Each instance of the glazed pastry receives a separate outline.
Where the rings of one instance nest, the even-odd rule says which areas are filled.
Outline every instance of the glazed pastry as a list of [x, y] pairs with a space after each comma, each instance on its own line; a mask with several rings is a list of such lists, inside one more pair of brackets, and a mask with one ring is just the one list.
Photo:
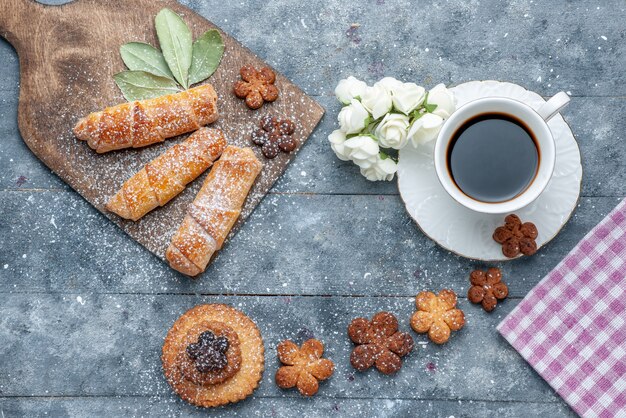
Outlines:
[[261, 335], [255, 323], [243, 313], [227, 305], [217, 304], [195, 306], [177, 320], [167, 334], [163, 347], [161, 360], [167, 381], [176, 393], [184, 400], [200, 407], [214, 407], [241, 400], [250, 395], [259, 384], [264, 368], [264, 348]]
[[222, 131], [215, 129], [201, 128], [190, 136], [187, 140], [170, 148], [164, 153], [149, 163], [140, 171], [124, 183], [122, 187], [109, 201], [106, 205], [107, 210], [115, 213], [124, 218], [135, 221], [157, 207], [165, 204], [185, 189], [186, 185], [203, 173], [221, 155], [227, 144]]
[[250, 148], [240, 148], [232, 146], [228, 146], [212, 169], [195, 199], [190, 205], [181, 226], [174, 236], [166, 252], [166, 257], [171, 267], [186, 275], [194, 276], [205, 270], [213, 254], [221, 248], [224, 241], [238, 217], [247, 195], [262, 167], [261, 163]]
[[178, 93], [147, 100], [130, 102], [111, 107], [99, 112], [92, 113], [78, 122], [74, 128], [74, 133], [78, 139], [87, 141], [90, 147], [100, 153], [131, 147], [136, 148], [164, 141], [166, 139], [196, 130], [202, 126], [212, 123], [218, 118], [216, 103], [217, 96], [215, 91], [211, 85], [207, 84]]

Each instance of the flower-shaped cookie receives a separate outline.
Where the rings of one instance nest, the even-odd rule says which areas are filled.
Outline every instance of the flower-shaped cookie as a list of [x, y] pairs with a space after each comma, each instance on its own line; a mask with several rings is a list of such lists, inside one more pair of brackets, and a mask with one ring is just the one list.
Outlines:
[[436, 344], [442, 344], [448, 341], [451, 331], [456, 331], [461, 329], [465, 325], [464, 312], [456, 308], [457, 296], [452, 290], [444, 289], [437, 295], [431, 292], [425, 291], [419, 293], [416, 297], [416, 304], [417, 310], [413, 315], [411, 319], [411, 325], [414, 331], [418, 333], [428, 333], [429, 338]]
[[234, 92], [237, 97], [245, 100], [247, 106], [251, 109], [258, 109], [266, 102], [273, 102], [278, 98], [279, 92], [275, 84], [275, 74], [270, 68], [265, 67], [257, 71], [252, 65], [246, 65], [240, 69], [240, 73], [242, 80], [237, 81], [234, 88]]
[[291, 341], [287, 340], [280, 343], [277, 348], [279, 360], [286, 365], [279, 368], [275, 376], [276, 383], [280, 388], [285, 389], [296, 387], [303, 396], [312, 396], [316, 394], [319, 386], [318, 381], [326, 380], [333, 374], [334, 368], [334, 363], [330, 360], [321, 358], [324, 351], [324, 346], [318, 339], [309, 339], [302, 344], [301, 348]]
[[348, 334], [351, 340], [358, 345], [351, 353], [350, 360], [353, 367], [359, 371], [365, 371], [374, 365], [381, 372], [388, 375], [399, 371], [402, 365], [401, 358], [412, 351], [414, 343], [412, 338], [408, 333], [398, 332], [398, 322], [395, 316], [388, 312], [378, 312], [370, 321], [365, 318], [355, 318], [348, 327]]
[[275, 158], [281, 150], [286, 153], [293, 151], [297, 145], [297, 141], [292, 137], [295, 130], [295, 125], [290, 119], [280, 119], [268, 115], [263, 118], [260, 123], [260, 128], [253, 131], [251, 139], [253, 143], [261, 147], [262, 152], [265, 157], [269, 159]]
[[519, 217], [514, 214], [510, 214], [505, 219], [505, 225], [497, 228], [494, 232], [493, 239], [498, 243], [502, 245], [502, 251], [505, 256], [509, 258], [517, 257], [520, 253], [529, 256], [535, 254], [537, 250], [537, 245], [535, 240], [538, 235], [537, 227], [531, 222], [522, 223]]
[[497, 301], [506, 298], [508, 294], [508, 287], [501, 281], [502, 275], [500, 268], [489, 268], [486, 273], [481, 270], [474, 270], [470, 275], [471, 286], [468, 291], [468, 298], [471, 303], [481, 303], [485, 311], [490, 312], [496, 307]]

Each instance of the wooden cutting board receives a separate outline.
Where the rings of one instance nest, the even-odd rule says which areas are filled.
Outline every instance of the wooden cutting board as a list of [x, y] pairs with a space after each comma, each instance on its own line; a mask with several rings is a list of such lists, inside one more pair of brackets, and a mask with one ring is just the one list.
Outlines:
[[[150, 147], [120, 151], [99, 155], [73, 136], [72, 128], [78, 119], [88, 114], [125, 101], [111, 75], [126, 69], [119, 55], [119, 47], [126, 42], [143, 41], [158, 47], [153, 19], [163, 7], [169, 7], [181, 16], [192, 30], [195, 39], [208, 29], [219, 28], [174, 0], [79, 0], [60, 6], [45, 6], [30, 0], [0, 0], [0, 33], [17, 49], [20, 65], [20, 91], [18, 117], [19, 128], [23, 139], [35, 155], [94, 206], [133, 238], [162, 259], [171, 237], [182, 221], [186, 207], [193, 199], [204, 179], [204, 175], [195, 181], [180, 195], [163, 207], [153, 211], [137, 222], [127, 221], [105, 211], [104, 204], [123, 183], [147, 163], [173, 145], [184, 140], [186, 135]], [[265, 159], [258, 148], [250, 144], [250, 133], [265, 114], [291, 118], [297, 125], [296, 136], [301, 146], [307, 139], [323, 115], [324, 109], [278, 72], [276, 84], [280, 91], [279, 99], [271, 104], [265, 104], [260, 110], [252, 111], [232, 93], [234, 83], [239, 79], [239, 69], [247, 63], [259, 68], [266, 64], [234, 39], [220, 30], [225, 43], [225, 53], [217, 71], [207, 82], [214, 86], [218, 94], [219, 120], [213, 126], [223, 130], [230, 144], [240, 146], [251, 146], [265, 166], [250, 194], [231, 236], [250, 214], [297, 153], [281, 154], [274, 160]]]

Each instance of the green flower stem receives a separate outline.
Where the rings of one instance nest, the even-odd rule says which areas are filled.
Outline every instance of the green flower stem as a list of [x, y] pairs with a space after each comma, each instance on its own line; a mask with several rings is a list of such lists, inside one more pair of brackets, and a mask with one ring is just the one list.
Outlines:
[[389, 155], [383, 151], [379, 151], [379, 156], [380, 156], [382, 160], [390, 159], [397, 163], [398, 161], [397, 157], [392, 157], [394, 156]]

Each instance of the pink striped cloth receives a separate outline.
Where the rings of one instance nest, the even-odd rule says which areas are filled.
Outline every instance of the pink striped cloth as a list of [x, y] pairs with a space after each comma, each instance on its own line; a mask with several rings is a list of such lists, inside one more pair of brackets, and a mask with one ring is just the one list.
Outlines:
[[584, 417], [626, 417], [626, 200], [624, 200], [573, 249], [558, 266], [541, 281], [497, 327], [499, 332], [578, 414]]

